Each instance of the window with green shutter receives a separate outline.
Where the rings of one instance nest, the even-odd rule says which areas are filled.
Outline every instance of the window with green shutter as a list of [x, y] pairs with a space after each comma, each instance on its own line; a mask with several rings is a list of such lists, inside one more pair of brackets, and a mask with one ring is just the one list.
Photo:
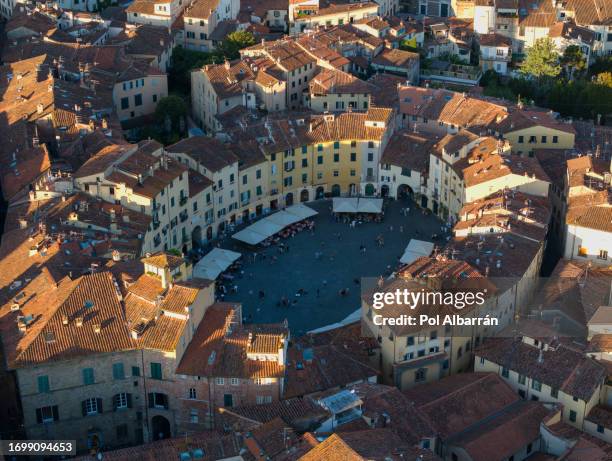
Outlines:
[[86, 385], [94, 384], [95, 380], [94, 379], [94, 372], [93, 368], [86, 368], [82, 370], [83, 378], [83, 384]]
[[133, 377], [137, 377], [140, 376], [140, 368], [137, 366], [132, 366], [132, 375]]
[[116, 380], [124, 379], [125, 377], [124, 368], [123, 363], [115, 363], [112, 365], [113, 369], [113, 378]]
[[38, 376], [38, 392], [41, 393], [45, 393], [49, 392], [50, 388], [49, 384], [49, 380], [48, 376], [44, 375], [42, 376]]
[[160, 363], [156, 363], [152, 362], [151, 365], [151, 378], [161, 380], [162, 378], [162, 368]]

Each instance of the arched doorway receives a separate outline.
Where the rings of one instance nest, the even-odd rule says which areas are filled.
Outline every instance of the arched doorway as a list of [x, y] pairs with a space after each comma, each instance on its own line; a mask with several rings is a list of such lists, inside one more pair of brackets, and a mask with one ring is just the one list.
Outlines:
[[197, 225], [192, 231], [192, 244], [193, 248], [200, 248], [202, 243], [202, 230], [201, 226]]
[[322, 186], [318, 186], [316, 190], [316, 200], [324, 198], [324, 187]]
[[152, 425], [152, 433], [154, 441], [164, 439], [171, 437], [170, 422], [165, 417], [160, 415], [156, 415], [151, 419]]
[[381, 188], [381, 197], [386, 198], [384, 197], [388, 197], [389, 193], [389, 186], [387, 185], [383, 185]]
[[375, 188], [373, 184], [369, 183], [365, 185], [365, 194], [366, 196], [370, 196], [374, 195], [375, 191]]
[[307, 202], [309, 199], [309, 194], [308, 190], [305, 189], [301, 191], [300, 196], [300, 202]]
[[340, 196], [341, 192], [341, 188], [340, 185], [336, 184], [333, 184], [331, 190], [331, 194], [333, 197], [337, 197]]
[[290, 206], [293, 205], [293, 193], [288, 193], [287, 195], [286, 193], [285, 202], [286, 206]]
[[402, 184], [398, 186], [397, 193], [397, 198], [403, 198], [401, 199], [408, 198], [412, 198], [414, 194], [414, 193], [411, 187], [405, 184]]
[[212, 226], [208, 226], [207, 230], [206, 231], [206, 238], [208, 241], [212, 240], [213, 236], [213, 230]]

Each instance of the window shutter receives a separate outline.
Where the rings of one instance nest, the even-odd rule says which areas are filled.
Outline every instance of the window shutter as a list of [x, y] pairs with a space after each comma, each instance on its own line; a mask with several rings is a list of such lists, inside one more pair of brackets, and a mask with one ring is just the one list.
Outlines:
[[166, 394], [162, 394], [163, 398], [163, 405], [165, 409], [168, 409], [168, 396]]
[[132, 397], [131, 393], [127, 393], [127, 404], [128, 408], [132, 408]]
[[149, 393], [148, 397], [149, 401], [149, 407], [152, 408], [154, 407], [154, 395], [153, 393]]
[[82, 415], [85, 416], [87, 415], [86, 402], [87, 401], [82, 401]]
[[52, 406], [52, 412], [54, 421], [59, 421], [59, 416], [58, 407], [59, 406], [56, 405]]
[[120, 395], [117, 394], [113, 395], [113, 400], [112, 398], [113, 404], [113, 411], [117, 411], [116, 410], [118, 406], [119, 400], [119, 396]]
[[101, 398], [97, 398], [97, 409], [99, 414], [103, 413], [103, 407], [102, 400]]
[[36, 411], [36, 415], [37, 423], [40, 424], [42, 423], [42, 410], [41, 408], [37, 408]]

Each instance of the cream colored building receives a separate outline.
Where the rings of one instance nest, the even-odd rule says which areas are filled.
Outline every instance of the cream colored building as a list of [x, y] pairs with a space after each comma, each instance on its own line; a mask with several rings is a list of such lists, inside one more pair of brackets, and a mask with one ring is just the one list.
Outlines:
[[[256, 76], [246, 62], [238, 61], [233, 63], [227, 62], [220, 65], [207, 65], [191, 72], [191, 82], [192, 112], [196, 121], [211, 134], [219, 130], [219, 126], [216, 117], [240, 106], [255, 108], [255, 93], [247, 94], [246, 81], [252, 79]], [[251, 102], [247, 104], [250, 96]]]
[[316, 112], [343, 112], [349, 110], [362, 111], [366, 111], [370, 108], [371, 95], [377, 88], [373, 85], [340, 70], [333, 70], [325, 69], [311, 79], [309, 86], [309, 93], [304, 95], [305, 100], [304, 105]]
[[381, 195], [397, 198], [408, 196], [414, 199], [416, 203], [422, 206], [427, 206], [427, 186], [426, 181], [429, 169], [430, 154], [439, 140], [439, 136], [427, 133], [414, 133], [407, 130], [400, 130], [393, 135], [383, 153], [381, 160], [380, 177]]
[[[485, 334], [484, 327], [443, 325], [397, 325], [385, 324], [384, 318], [396, 318], [401, 314], [406, 314], [406, 306], [388, 304], [380, 310], [374, 309], [368, 295], [363, 295], [361, 317], [364, 324], [380, 344], [382, 360], [382, 382], [396, 386], [403, 390], [421, 384], [436, 381], [450, 374], [468, 371], [471, 367], [472, 349], [480, 344], [481, 339]], [[387, 293], [405, 289], [413, 291], [442, 292], [448, 287], [449, 280], [448, 275], [459, 272], [468, 272], [479, 279], [474, 283], [469, 283], [466, 289], [488, 290], [492, 292], [494, 286], [466, 262], [441, 258], [422, 257], [400, 269], [396, 278], [376, 290]], [[454, 309], [444, 310], [421, 302], [407, 315], [427, 315], [431, 316], [451, 314]], [[484, 304], [475, 308], [454, 312], [465, 318], [476, 317], [486, 312], [493, 301], [487, 298]]]
[[[287, 89], [289, 84], [286, 80], [287, 76], [277, 63], [267, 57], [258, 57], [254, 58], [246, 57], [241, 60], [217, 65], [208, 65], [191, 73], [192, 101], [192, 112], [195, 120], [211, 134], [221, 130], [219, 118], [237, 108], [242, 108], [252, 110], [257, 108], [275, 112], [286, 110], [288, 102], [288, 94]], [[304, 76], [304, 81], [308, 80], [308, 76]], [[303, 84], [301, 77], [298, 83]]]
[[191, 248], [193, 227], [191, 217], [194, 207], [192, 202], [205, 203], [205, 189], [200, 190], [198, 194], [190, 196], [188, 167], [166, 156], [162, 146], [154, 141], [145, 141], [137, 146], [113, 146], [104, 149], [83, 165], [75, 174], [75, 187], [89, 194], [111, 203], [119, 203], [127, 208], [147, 214], [153, 218], [148, 231], [143, 238], [143, 254], [174, 248], [186, 252]]
[[167, 74], [149, 69], [149, 71], [140, 73], [139, 78], [133, 78], [116, 82], [113, 88], [113, 103], [118, 116], [121, 121], [145, 115], [153, 114], [160, 99], [166, 97], [168, 93]]
[[212, 51], [214, 47], [211, 39], [211, 35], [221, 21], [235, 20], [238, 15], [240, 5], [238, 0], [221, 0], [212, 2], [208, 0], [196, 0], [189, 5], [183, 13], [185, 48], [205, 52]]
[[170, 27], [178, 17], [183, 10], [187, 5], [186, 0], [136, 0], [126, 8], [128, 22], [140, 24], [145, 24]]
[[198, 172], [212, 182], [213, 222], [205, 222], [206, 228], [204, 235], [207, 240], [226, 230], [228, 224], [235, 224], [240, 215], [239, 178], [239, 158], [231, 151], [231, 146], [223, 144], [216, 139], [203, 136], [196, 136], [184, 139], [166, 148], [169, 155], [180, 163]]
[[503, 120], [495, 130], [510, 142], [513, 153], [532, 156], [535, 149], [570, 149], [574, 147], [575, 137], [575, 130], [571, 124], [554, 118], [550, 111], [536, 108], [525, 108], [519, 105], [517, 109], [511, 112], [507, 118]]
[[[308, 89], [309, 84], [317, 70], [317, 60], [305, 51], [296, 43], [292, 39], [288, 38], [271, 42], [262, 41], [262, 43], [240, 50], [241, 58], [247, 57], [256, 58], [266, 58], [270, 60], [275, 64], [273, 76], [285, 83], [286, 109], [291, 110], [298, 109], [302, 104], [302, 95], [304, 91]], [[279, 110], [274, 107], [270, 110]]]
[[523, 158], [509, 154], [509, 144], [492, 137], [479, 137], [467, 131], [461, 131], [456, 134], [446, 135], [437, 145], [430, 156], [428, 184], [428, 206], [433, 212], [451, 220], [455, 219], [464, 205], [504, 189], [513, 189], [540, 197], [547, 197], [550, 181], [537, 160], [533, 158]]
[[318, 1], [315, 1], [316, 5], [311, 2], [306, 2], [291, 4], [289, 11], [290, 23], [289, 30], [290, 34], [295, 35], [307, 29], [314, 29], [318, 26], [327, 27], [349, 24], [362, 19], [378, 15], [379, 11], [379, 5], [373, 2], [369, 2], [338, 4], [333, 4], [326, 7], [320, 8]]
[[551, 344], [551, 337], [544, 341], [524, 335], [518, 337], [492, 338], [475, 352], [474, 371], [479, 372], [496, 372], [522, 397], [527, 400], [535, 400], [563, 404], [562, 421], [583, 430], [585, 418], [592, 409], [600, 403], [607, 373], [603, 366], [580, 352], [562, 344]]

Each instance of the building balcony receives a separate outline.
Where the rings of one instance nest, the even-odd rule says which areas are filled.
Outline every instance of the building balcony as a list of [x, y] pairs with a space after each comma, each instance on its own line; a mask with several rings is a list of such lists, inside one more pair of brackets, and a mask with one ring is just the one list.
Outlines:
[[481, 52], [480, 57], [480, 59], [484, 61], [508, 62], [511, 62], [512, 58], [512, 54], [500, 55], [483, 55]]
[[179, 215], [180, 221], [181, 223], [186, 221], [189, 217], [188, 213], [184, 212], [183, 212]]
[[179, 205], [182, 206], [183, 206], [187, 203], [188, 199], [188, 197], [181, 197], [179, 201]]
[[479, 67], [464, 65], [454, 64], [438, 61], [435, 60], [431, 68], [422, 69], [420, 73], [422, 79], [445, 81], [451, 83], [457, 83], [471, 85], [477, 85], [482, 75], [482, 71]]

